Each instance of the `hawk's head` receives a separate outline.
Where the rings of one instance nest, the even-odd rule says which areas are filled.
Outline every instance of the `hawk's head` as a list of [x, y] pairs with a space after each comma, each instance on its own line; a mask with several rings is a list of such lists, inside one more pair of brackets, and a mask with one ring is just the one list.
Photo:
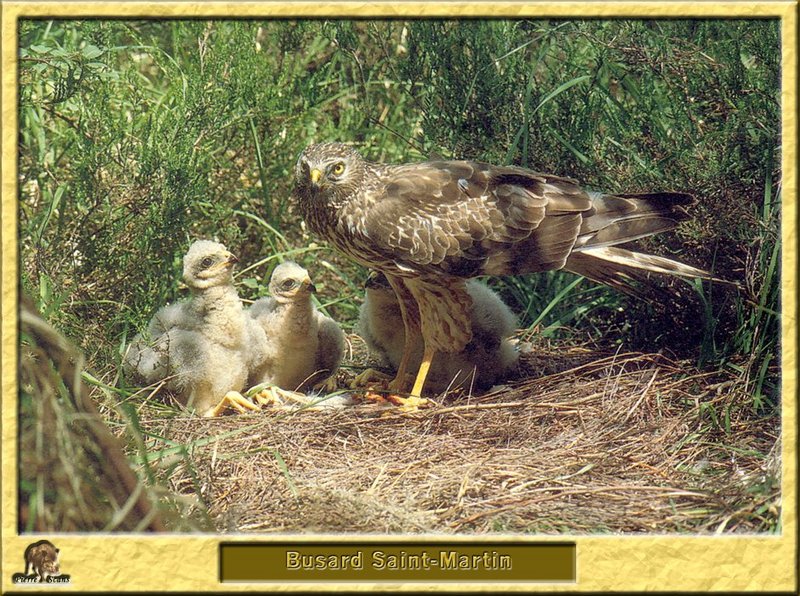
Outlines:
[[311, 295], [316, 289], [312, 282], [306, 270], [297, 264], [291, 261], [287, 261], [278, 265], [274, 270], [270, 279], [269, 289], [270, 293], [278, 303], [283, 303], [294, 302], [302, 300], [309, 300]]
[[341, 143], [322, 143], [310, 145], [299, 156], [295, 169], [295, 195], [300, 201], [304, 209], [312, 209], [323, 206], [338, 208], [344, 204], [361, 189], [366, 169], [364, 160], [353, 148]]
[[238, 259], [231, 253], [222, 244], [206, 240], [198, 240], [193, 243], [184, 257], [183, 262], [183, 278], [188, 287], [195, 289], [203, 289], [215, 286], [226, 285], [232, 283], [232, 270]]

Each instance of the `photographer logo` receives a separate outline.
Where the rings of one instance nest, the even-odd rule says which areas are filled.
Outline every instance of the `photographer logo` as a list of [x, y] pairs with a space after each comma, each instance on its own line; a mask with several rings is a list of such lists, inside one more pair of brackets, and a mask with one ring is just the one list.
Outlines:
[[69, 584], [71, 576], [60, 573], [59, 554], [60, 550], [47, 540], [41, 540], [29, 545], [25, 550], [24, 555], [25, 569], [24, 573], [15, 573], [12, 577], [13, 584], [35, 584], [39, 583], [56, 584]]

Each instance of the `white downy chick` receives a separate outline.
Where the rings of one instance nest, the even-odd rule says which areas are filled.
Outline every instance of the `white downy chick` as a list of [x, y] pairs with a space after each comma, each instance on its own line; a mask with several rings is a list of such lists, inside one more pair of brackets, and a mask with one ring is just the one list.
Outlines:
[[262, 298], [253, 303], [248, 312], [250, 318], [264, 331], [266, 338], [265, 355], [260, 364], [250, 369], [250, 385], [264, 384], [273, 385], [289, 391], [302, 391], [319, 384], [334, 375], [344, 354], [344, 334], [337, 323], [316, 309], [312, 304], [311, 297], [316, 290], [306, 270], [294, 262], [288, 261], [277, 266], [271, 276], [269, 287], [271, 296]]
[[244, 389], [248, 374], [248, 353], [252, 348], [246, 325], [246, 315], [233, 284], [232, 271], [237, 260], [222, 244], [205, 240], [198, 240], [191, 245], [183, 260], [183, 278], [192, 293], [191, 299], [164, 307], [155, 314], [148, 327], [149, 339], [139, 335], [135, 337], [125, 357], [125, 368], [135, 378], [148, 384], [164, 381], [180, 402], [205, 416], [218, 416], [229, 405], [240, 411], [257, 408], [238, 393]]

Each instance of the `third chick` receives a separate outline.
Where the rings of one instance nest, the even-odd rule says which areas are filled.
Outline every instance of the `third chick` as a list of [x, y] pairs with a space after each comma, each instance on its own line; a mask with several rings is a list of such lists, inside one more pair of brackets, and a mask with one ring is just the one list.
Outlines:
[[[472, 338], [463, 351], [456, 353], [436, 353], [426, 383], [430, 389], [438, 392], [458, 387], [485, 389], [503, 381], [515, 371], [518, 361], [518, 351], [509, 338], [517, 328], [517, 318], [495, 292], [477, 280], [469, 280], [466, 286], [473, 303], [471, 308]], [[396, 370], [403, 355], [405, 335], [399, 304], [396, 295], [383, 274], [373, 271], [367, 279], [365, 300], [361, 307], [358, 325], [359, 334], [364, 339], [371, 354], [385, 367]], [[412, 368], [418, 366], [422, 357], [423, 347], [421, 340], [414, 347], [410, 363]]]

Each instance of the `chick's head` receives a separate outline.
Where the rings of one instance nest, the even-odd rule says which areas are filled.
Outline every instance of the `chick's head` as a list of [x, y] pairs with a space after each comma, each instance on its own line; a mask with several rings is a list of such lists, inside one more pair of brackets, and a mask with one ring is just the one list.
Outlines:
[[183, 262], [183, 279], [190, 288], [197, 289], [203, 289], [215, 286], [227, 285], [232, 283], [232, 271], [238, 259], [231, 253], [222, 244], [206, 240], [198, 240], [193, 243], [184, 257]]
[[273, 272], [270, 281], [269, 288], [271, 295], [280, 303], [295, 302], [302, 300], [309, 300], [312, 293], [317, 291], [309, 276], [307, 271], [294, 262], [288, 261], [277, 266]]

